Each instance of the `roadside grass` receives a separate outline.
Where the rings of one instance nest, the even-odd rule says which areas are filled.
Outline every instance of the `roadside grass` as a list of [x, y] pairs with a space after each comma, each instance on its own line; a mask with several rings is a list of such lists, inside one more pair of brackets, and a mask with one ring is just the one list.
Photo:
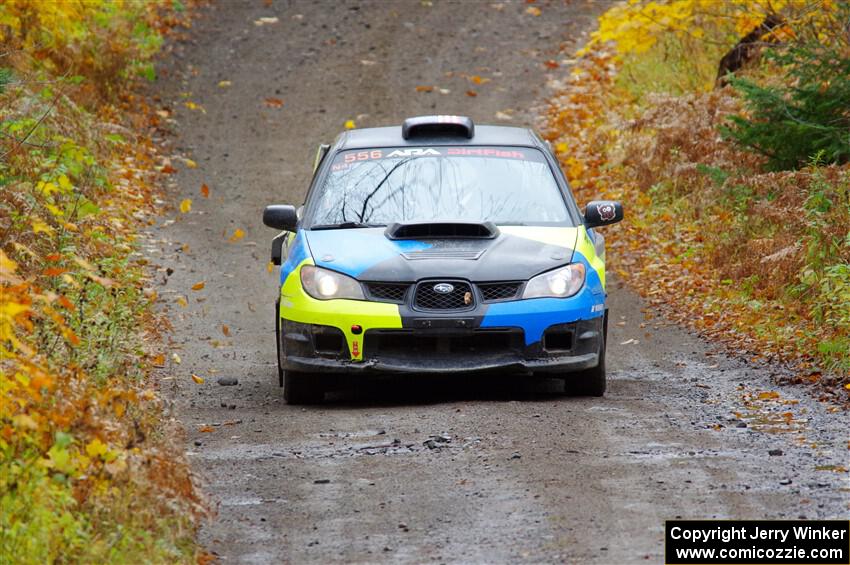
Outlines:
[[149, 288], [135, 233], [155, 207], [158, 154], [143, 132], [150, 121], [142, 100], [134, 98], [131, 89], [138, 76], [151, 77], [151, 60], [168, 28], [180, 22], [182, 6], [171, 2], [111, 2], [61, 3], [9, 0], [0, 7], [0, 217], [0, 563], [100, 562], [121, 563], [194, 562], [197, 549], [194, 542], [196, 520], [203, 511], [176, 433], [164, 416], [156, 385], [148, 377], [152, 365], [162, 363], [155, 350], [157, 321], [150, 308], [157, 295]]
[[[624, 227], [611, 231], [613, 269], [653, 304], [665, 306], [672, 317], [728, 345], [751, 360], [787, 361], [797, 368], [797, 380], [824, 383], [824, 394], [846, 398], [850, 383], [850, 165], [824, 163], [820, 154], [811, 156], [807, 165], [795, 171], [766, 172], [766, 158], [730, 141], [723, 133], [733, 116], [750, 116], [747, 103], [733, 86], [713, 87], [719, 57], [764, 17], [758, 2], [750, 2], [750, 11], [738, 11], [744, 0], [727, 3], [709, 22], [696, 1], [686, 0], [665, 5], [643, 2], [616, 8], [603, 15], [600, 30], [583, 52], [566, 86], [549, 102], [546, 137], [553, 143], [580, 202], [603, 196], [623, 200], [627, 211]], [[777, 30], [801, 41], [807, 33], [824, 34], [827, 18], [799, 3], [788, 3], [787, 29]], [[757, 84], [789, 84], [788, 69], [767, 61], [748, 67], [744, 73]], [[674, 20], [662, 20], [657, 12], [642, 29], [637, 12], [652, 4], [654, 10], [677, 5]], [[705, 49], [692, 48], [694, 31], [708, 42]], [[617, 29], [616, 18], [630, 18], [629, 25]], [[619, 42], [639, 45], [639, 49], [623, 49]], [[658, 21], [674, 21], [669, 26], [656, 26]]]

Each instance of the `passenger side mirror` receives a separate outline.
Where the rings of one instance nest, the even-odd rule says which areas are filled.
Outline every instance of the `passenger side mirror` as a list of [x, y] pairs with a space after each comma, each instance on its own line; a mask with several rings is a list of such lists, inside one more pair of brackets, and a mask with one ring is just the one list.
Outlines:
[[585, 207], [584, 218], [585, 227], [590, 228], [613, 224], [621, 221], [624, 215], [622, 204], [616, 201], [592, 201]]
[[274, 228], [279, 230], [292, 232], [296, 231], [298, 220], [297, 212], [295, 207], [290, 205], [270, 205], [265, 208], [263, 214], [263, 222], [266, 226]]

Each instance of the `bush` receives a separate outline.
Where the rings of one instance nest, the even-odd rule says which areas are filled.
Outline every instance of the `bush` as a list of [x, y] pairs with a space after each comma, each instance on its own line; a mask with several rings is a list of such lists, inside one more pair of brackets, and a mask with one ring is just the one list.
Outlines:
[[154, 210], [157, 154], [145, 132], [153, 122], [143, 101], [135, 99], [139, 114], [129, 114], [132, 77], [149, 66], [165, 24], [158, 11], [168, 9], [167, 3], [130, 0], [92, 1], [0, 0], [0, 367], [0, 563], [191, 563], [195, 558], [194, 527], [200, 508], [180, 443], [163, 417], [163, 407], [149, 373], [160, 357], [142, 333], [156, 328], [150, 306], [156, 295], [145, 286], [144, 261], [138, 257], [137, 233], [141, 220]]
[[[804, 166], [815, 156], [827, 164], [844, 164], [850, 160], [850, 54], [845, 46], [838, 44], [829, 46], [817, 41], [792, 42], [786, 47], [767, 52], [767, 59], [784, 71], [780, 85], [762, 85], [744, 78], [732, 78], [731, 83], [744, 97], [749, 115], [731, 117], [729, 126], [722, 129], [723, 133], [740, 144], [767, 157], [767, 167], [773, 170], [795, 169]], [[845, 16], [850, 16], [850, 7], [844, 6]]]

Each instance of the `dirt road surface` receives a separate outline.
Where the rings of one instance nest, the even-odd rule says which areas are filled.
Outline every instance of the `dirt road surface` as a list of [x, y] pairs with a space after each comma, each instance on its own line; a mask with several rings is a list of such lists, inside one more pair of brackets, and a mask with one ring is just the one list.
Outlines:
[[[302, 203], [317, 143], [331, 140], [349, 118], [361, 126], [397, 124], [407, 116], [426, 113], [466, 113], [478, 121], [533, 125], [535, 107], [547, 97], [546, 81], [568, 77], [568, 69], [545, 70], [544, 60], [556, 57], [559, 42], [580, 43], [601, 6], [586, 1], [537, 3], [542, 15], [529, 14], [525, 2], [272, 2], [221, 1], [202, 10], [189, 41], [177, 44], [156, 90], [175, 112], [173, 152], [196, 161], [196, 169], [175, 158], [177, 173], [169, 198], [173, 206], [146, 243], [174, 326], [173, 349], [183, 362], [172, 362], [161, 384], [175, 398], [175, 415], [186, 427], [189, 456], [216, 513], [201, 531], [201, 542], [224, 563], [335, 562], [661, 562], [665, 518], [748, 518], [847, 517], [850, 497], [848, 486], [848, 417], [814, 400], [804, 388], [775, 388], [771, 369], [750, 369], [682, 330], [645, 317], [640, 299], [616, 283], [610, 285], [609, 392], [604, 398], [568, 398], [552, 393], [553, 383], [532, 383], [520, 378], [404, 378], [378, 384], [353, 384], [321, 406], [287, 407], [277, 384], [273, 322], [277, 275], [266, 270], [272, 231], [261, 225], [261, 208], [270, 203]], [[193, 199], [192, 212], [180, 215], [176, 205], [185, 198]], [[477, 75], [491, 80], [480, 85], [461, 75]], [[224, 377], [239, 379], [236, 387], [217, 384]], [[205, 384], [193, 384], [190, 373], [204, 376]], [[205, 182], [211, 191], [208, 199], [198, 193]], [[417, 92], [415, 86], [436, 86], [433, 92]], [[229, 242], [236, 228], [246, 236]]]

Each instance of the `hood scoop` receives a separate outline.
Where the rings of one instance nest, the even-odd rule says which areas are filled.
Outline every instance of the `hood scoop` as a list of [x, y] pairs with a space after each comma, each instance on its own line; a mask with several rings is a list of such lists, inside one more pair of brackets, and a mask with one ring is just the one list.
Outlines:
[[401, 254], [405, 259], [410, 260], [441, 259], [468, 260], [477, 260], [484, 252], [484, 250], [445, 249], [441, 248], [426, 249], [404, 253]]
[[418, 222], [416, 223], [394, 223], [389, 225], [385, 231], [386, 238], [393, 240], [416, 239], [492, 239], [498, 236], [500, 230], [491, 222], [478, 223], [464, 222]]

